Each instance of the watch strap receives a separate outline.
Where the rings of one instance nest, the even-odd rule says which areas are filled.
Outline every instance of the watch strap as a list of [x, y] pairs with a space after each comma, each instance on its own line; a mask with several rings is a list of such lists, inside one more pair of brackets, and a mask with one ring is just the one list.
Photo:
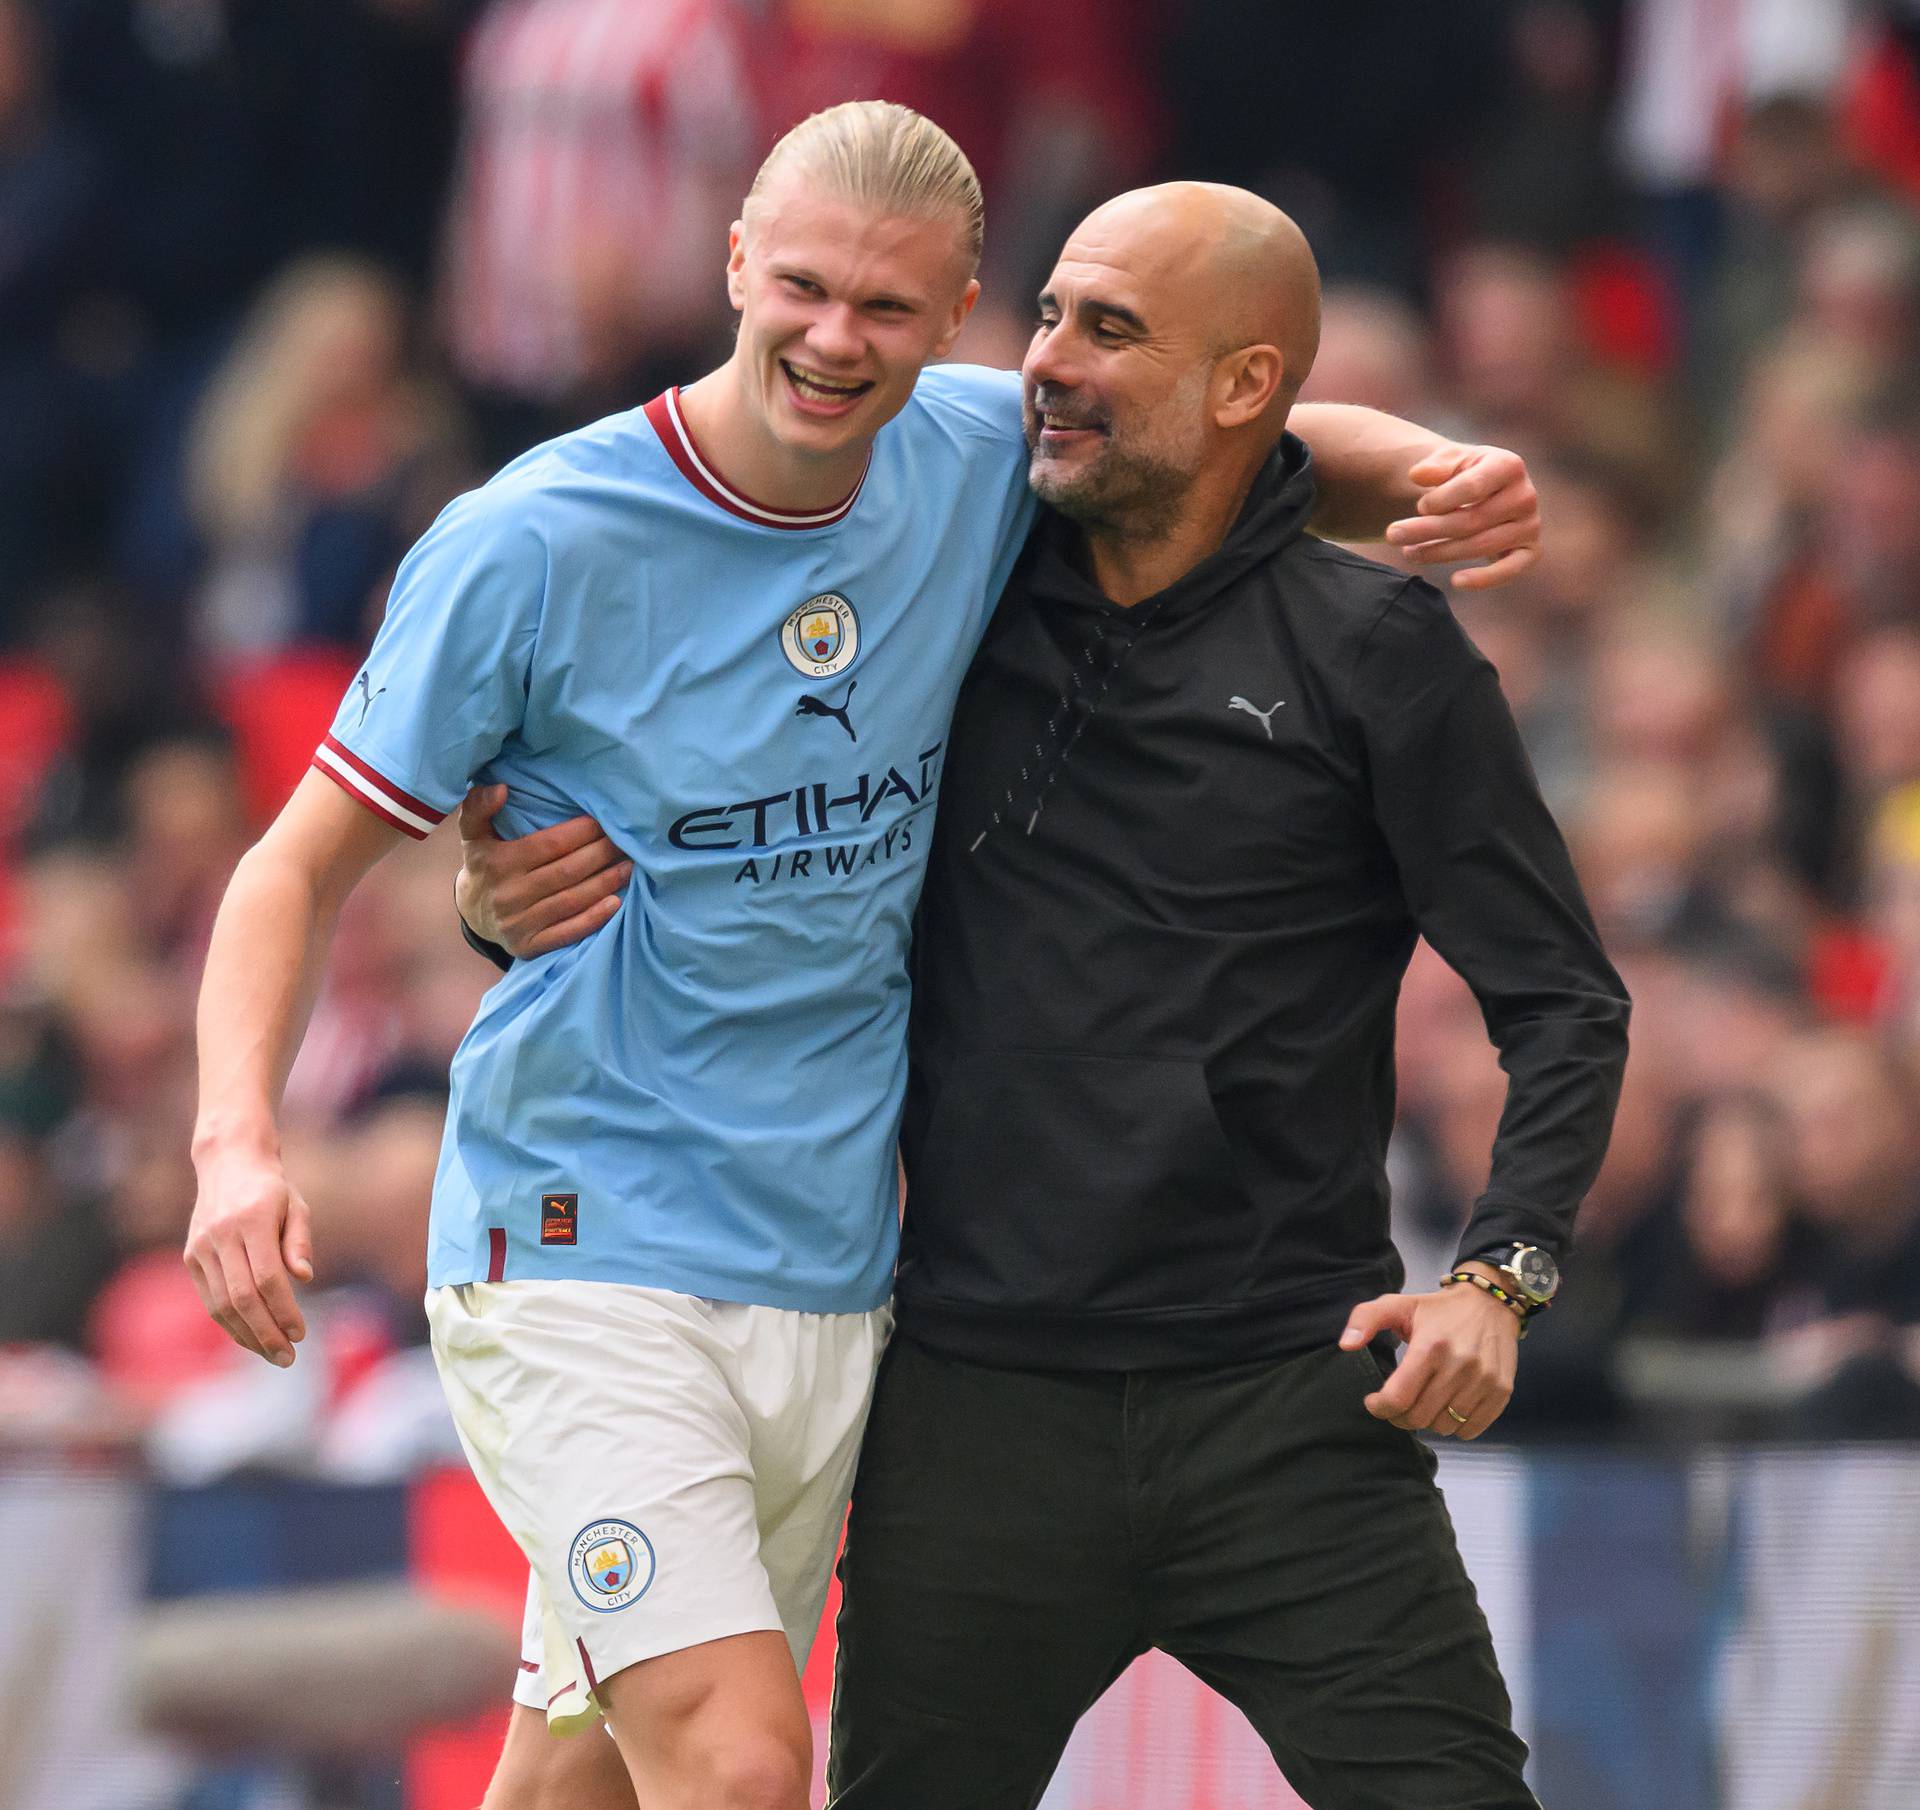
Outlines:
[[483, 938], [459, 913], [456, 904], [456, 913], [463, 938], [469, 947], [489, 961], [503, 972], [507, 972], [513, 967], [515, 958], [502, 946]]

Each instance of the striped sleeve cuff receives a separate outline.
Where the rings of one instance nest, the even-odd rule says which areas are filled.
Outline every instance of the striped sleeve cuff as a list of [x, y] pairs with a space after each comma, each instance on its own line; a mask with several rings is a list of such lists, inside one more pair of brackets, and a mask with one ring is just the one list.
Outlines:
[[423, 840], [447, 815], [400, 789], [329, 734], [315, 752], [312, 765], [331, 779], [375, 815], [416, 840]]

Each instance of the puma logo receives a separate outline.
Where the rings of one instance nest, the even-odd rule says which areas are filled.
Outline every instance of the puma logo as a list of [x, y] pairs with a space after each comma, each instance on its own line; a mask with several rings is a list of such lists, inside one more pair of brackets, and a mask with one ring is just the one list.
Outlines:
[[376, 691], [370, 690], [370, 676], [364, 669], [358, 676], [356, 682], [363, 695], [362, 714], [355, 728], [363, 726], [372, 703], [377, 696], [383, 694], [387, 687], [383, 686]]
[[1261, 711], [1244, 697], [1236, 695], [1228, 700], [1228, 710], [1238, 710], [1254, 716], [1260, 720], [1268, 740], [1273, 740], [1271, 718], [1280, 708], [1284, 707], [1284, 700], [1278, 700], [1269, 710]]
[[857, 743], [857, 734], [850, 720], [850, 707], [851, 697], [858, 684], [857, 679], [851, 682], [841, 705], [837, 707], [814, 695], [802, 695], [796, 706], [795, 715], [827, 717], [839, 722], [851, 739]]

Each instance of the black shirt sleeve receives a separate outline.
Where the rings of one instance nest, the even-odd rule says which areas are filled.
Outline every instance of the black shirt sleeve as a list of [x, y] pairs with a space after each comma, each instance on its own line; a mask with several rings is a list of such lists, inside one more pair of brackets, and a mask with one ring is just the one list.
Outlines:
[[1470, 642], [1435, 587], [1415, 579], [1404, 587], [1373, 628], [1356, 661], [1351, 697], [1364, 743], [1375, 815], [1396, 862], [1406, 902], [1423, 935], [1471, 987], [1510, 1081], [1485, 1192], [1476, 1203], [1458, 1250], [1463, 1258], [1508, 1241], [1535, 1244], [1562, 1258], [1569, 1244], [1575, 1214], [1604, 1157], [1626, 1059], [1629, 999], [1602, 949], [1562, 837], [1541, 796], [1493, 667]]

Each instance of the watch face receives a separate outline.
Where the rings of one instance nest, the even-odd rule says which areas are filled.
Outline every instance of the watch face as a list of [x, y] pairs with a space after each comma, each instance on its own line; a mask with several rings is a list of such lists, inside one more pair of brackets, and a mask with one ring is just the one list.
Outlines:
[[1523, 1246], [1515, 1252], [1508, 1266], [1517, 1277], [1522, 1292], [1537, 1303], [1551, 1299], [1559, 1284], [1558, 1266], [1551, 1256], [1539, 1248]]

